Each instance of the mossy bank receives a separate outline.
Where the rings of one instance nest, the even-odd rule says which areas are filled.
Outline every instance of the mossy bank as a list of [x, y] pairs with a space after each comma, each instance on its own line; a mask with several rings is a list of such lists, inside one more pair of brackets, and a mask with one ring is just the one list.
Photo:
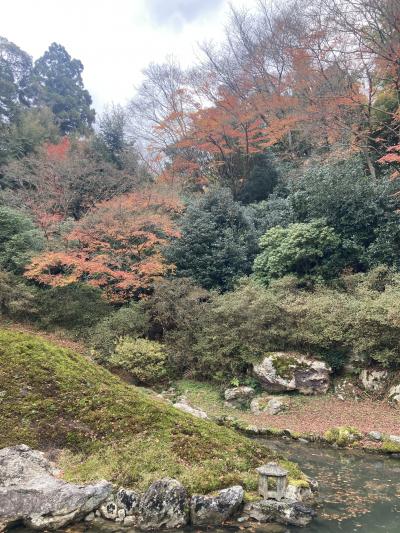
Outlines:
[[178, 478], [191, 492], [207, 492], [234, 484], [242, 484], [246, 490], [254, 490], [256, 486], [255, 468], [273, 457], [273, 453], [266, 448], [228, 429], [206, 421], [195, 419], [151, 397], [141, 390], [123, 383], [115, 376], [83, 356], [57, 346], [39, 337], [0, 329], [0, 448], [24, 443], [34, 448], [62, 450], [60, 460], [66, 480], [86, 482], [102, 478], [128, 487], [144, 489], [155, 479], [167, 476]]

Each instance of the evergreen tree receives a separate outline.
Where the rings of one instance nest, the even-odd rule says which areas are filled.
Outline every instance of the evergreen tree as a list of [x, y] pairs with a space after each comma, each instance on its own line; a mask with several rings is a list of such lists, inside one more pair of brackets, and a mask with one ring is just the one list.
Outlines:
[[30, 56], [13, 43], [0, 36], [0, 124], [8, 123], [14, 120], [17, 114], [20, 105], [28, 106], [32, 95], [32, 60]]
[[35, 62], [34, 70], [38, 86], [38, 104], [50, 107], [56, 118], [61, 134], [67, 134], [73, 132], [83, 133], [91, 129], [95, 116], [95, 111], [91, 108], [92, 100], [90, 94], [84, 87], [82, 78], [83, 64], [78, 60], [71, 57], [62, 45], [53, 42], [41, 58]]
[[196, 202], [189, 205], [181, 223], [181, 236], [166, 252], [167, 258], [176, 265], [178, 275], [184, 277], [190, 277], [206, 289], [217, 288], [224, 290], [232, 288], [235, 278], [251, 273], [251, 267], [257, 248], [257, 242], [253, 226], [244, 209], [239, 203], [235, 202], [230, 189], [213, 189]]

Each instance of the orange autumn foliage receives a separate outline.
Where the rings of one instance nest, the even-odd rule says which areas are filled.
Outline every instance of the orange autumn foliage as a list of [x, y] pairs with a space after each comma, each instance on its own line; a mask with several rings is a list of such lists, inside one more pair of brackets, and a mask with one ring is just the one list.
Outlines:
[[400, 144], [393, 146], [389, 147], [386, 154], [378, 160], [379, 163], [384, 164], [389, 164], [394, 165], [394, 170], [392, 174], [392, 178], [398, 178], [400, 174]]
[[183, 208], [175, 195], [149, 190], [144, 190], [139, 192], [130, 193], [99, 204], [77, 223], [76, 227], [66, 236], [66, 249], [62, 251], [47, 252], [33, 259], [25, 274], [28, 278], [49, 286], [61, 286], [80, 281], [102, 288], [110, 301], [122, 302], [138, 295], [150, 287], [155, 280], [174, 267], [165, 262], [160, 249], [171, 237], [180, 237], [173, 220], [175, 215]]
[[60, 161], [65, 160], [71, 148], [71, 144], [68, 137], [63, 137], [61, 141], [58, 144], [48, 143], [44, 146], [46, 154], [49, 160]]

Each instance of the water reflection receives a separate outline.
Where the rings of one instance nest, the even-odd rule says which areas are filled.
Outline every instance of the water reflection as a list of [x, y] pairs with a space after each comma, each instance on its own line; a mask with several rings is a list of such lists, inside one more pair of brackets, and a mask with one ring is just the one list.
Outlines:
[[307, 533], [325, 533], [338, 532], [347, 533], [357, 531], [365, 533], [375, 533], [381, 531], [393, 533], [400, 533], [400, 460], [393, 458], [345, 450], [318, 447], [310, 444], [278, 442], [267, 441], [269, 445], [286, 454], [300, 465], [303, 471], [320, 482], [320, 503], [318, 511], [318, 518], [303, 531]]

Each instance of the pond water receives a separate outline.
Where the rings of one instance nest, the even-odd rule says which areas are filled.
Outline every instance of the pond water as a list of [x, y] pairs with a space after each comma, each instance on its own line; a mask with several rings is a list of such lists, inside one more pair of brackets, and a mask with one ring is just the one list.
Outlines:
[[[300, 529], [306, 533], [347, 533], [359, 531], [363, 533], [400, 533], [400, 459], [354, 451], [342, 450], [302, 443], [267, 440], [267, 444], [297, 462], [306, 474], [318, 480], [320, 485], [320, 502], [318, 510], [318, 516], [308, 527]], [[299, 531], [299, 528], [284, 528], [284, 531]]]

